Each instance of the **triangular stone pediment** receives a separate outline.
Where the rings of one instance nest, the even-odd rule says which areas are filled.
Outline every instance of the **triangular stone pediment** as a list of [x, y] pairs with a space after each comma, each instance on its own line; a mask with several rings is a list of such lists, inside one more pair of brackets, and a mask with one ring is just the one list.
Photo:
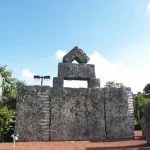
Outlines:
[[91, 59], [85, 54], [87, 53], [84, 53], [82, 49], [78, 48], [78, 46], [75, 46], [72, 50], [67, 53], [63, 58], [63, 63], [71, 63], [75, 60], [79, 63], [86, 63]]

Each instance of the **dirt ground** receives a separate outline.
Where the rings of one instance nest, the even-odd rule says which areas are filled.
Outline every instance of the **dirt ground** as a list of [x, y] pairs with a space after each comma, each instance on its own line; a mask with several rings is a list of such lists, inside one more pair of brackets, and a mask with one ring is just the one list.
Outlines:
[[134, 140], [130, 140], [118, 141], [109, 142], [85, 141], [72, 141], [54, 142], [17, 142], [15, 148], [12, 147], [12, 143], [4, 143], [0, 144], [0, 150], [38, 150], [150, 150], [150, 145], [147, 144], [146, 141], [141, 138], [141, 131], [137, 131], [133, 134], [135, 134], [135, 138]]

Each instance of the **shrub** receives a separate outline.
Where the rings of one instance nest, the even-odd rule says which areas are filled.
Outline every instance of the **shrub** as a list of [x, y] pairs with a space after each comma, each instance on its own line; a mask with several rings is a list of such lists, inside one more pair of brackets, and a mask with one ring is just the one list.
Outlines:
[[12, 138], [8, 137], [11, 136], [12, 132], [13, 134], [13, 129], [14, 119], [15, 119], [13, 114], [13, 110], [8, 109], [8, 107], [4, 106], [2, 107], [0, 107], [0, 132], [1, 142], [4, 141], [8, 141]]

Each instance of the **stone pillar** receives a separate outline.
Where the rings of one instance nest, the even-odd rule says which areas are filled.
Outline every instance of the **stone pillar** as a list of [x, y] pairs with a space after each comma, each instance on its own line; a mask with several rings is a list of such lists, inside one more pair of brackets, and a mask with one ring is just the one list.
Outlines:
[[106, 88], [102, 89], [104, 90], [105, 108], [106, 127], [106, 132], [107, 138], [108, 140], [121, 139], [126, 139], [133, 138], [134, 136], [134, 125], [133, 106], [133, 100], [131, 90], [130, 88]]
[[53, 79], [53, 86], [56, 87], [63, 87], [63, 86], [64, 80], [63, 82], [64, 79], [63, 78], [55, 77]]

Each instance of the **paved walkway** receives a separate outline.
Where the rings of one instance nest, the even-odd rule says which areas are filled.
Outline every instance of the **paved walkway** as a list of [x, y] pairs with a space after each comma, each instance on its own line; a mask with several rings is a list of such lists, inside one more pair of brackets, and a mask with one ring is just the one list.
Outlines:
[[[135, 139], [133, 140], [116, 141], [110, 142], [100, 142], [82, 141], [73, 141], [55, 142], [17, 142], [16, 145], [16, 149], [14, 150], [150, 150], [150, 144], [149, 146], [146, 142], [146, 140], [141, 139], [141, 131], [136, 131], [135, 134]], [[3, 143], [5, 144], [0, 144], [0, 150], [13, 150], [12, 145], [11, 143]]]

